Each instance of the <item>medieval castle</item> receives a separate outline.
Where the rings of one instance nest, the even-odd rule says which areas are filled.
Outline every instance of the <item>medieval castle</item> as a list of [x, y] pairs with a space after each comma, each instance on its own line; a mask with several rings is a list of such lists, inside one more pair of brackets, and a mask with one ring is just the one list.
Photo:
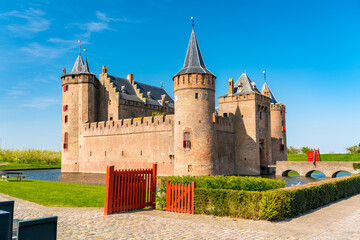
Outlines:
[[228, 82], [228, 92], [218, 98], [219, 107], [215, 107], [215, 75], [206, 68], [194, 30], [192, 30], [183, 68], [173, 77], [174, 89], [174, 99], [164, 89], [135, 81], [133, 74], [128, 74], [126, 78], [112, 76], [104, 65], [98, 78], [90, 72], [87, 59], [84, 63], [80, 53], [70, 74], [63, 68], [62, 85], [63, 90], [62, 105], [62, 172], [105, 173], [107, 164], [122, 169], [131, 169], [150, 168], [153, 163], [158, 163], [158, 175], [257, 175], [270, 172], [275, 162], [287, 160], [286, 141], [285, 106], [277, 102], [266, 81], [260, 92], [247, 75], [243, 73], [236, 82], [231, 78]]

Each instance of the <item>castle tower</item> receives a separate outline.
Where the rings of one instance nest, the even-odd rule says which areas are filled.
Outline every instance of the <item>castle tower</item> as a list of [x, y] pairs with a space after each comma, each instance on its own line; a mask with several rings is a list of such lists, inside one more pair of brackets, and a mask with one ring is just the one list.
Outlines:
[[261, 91], [262, 94], [270, 98], [270, 102], [271, 134], [272, 156], [272, 160], [275, 164], [276, 161], [286, 161], [287, 157], [286, 146], [287, 148], [286, 139], [285, 109], [285, 105], [278, 103], [274, 95], [270, 89], [266, 81], [265, 82]]
[[79, 166], [78, 162], [79, 156], [79, 148], [81, 148], [82, 142], [82, 131], [84, 122], [95, 122], [97, 117], [96, 96], [98, 85], [98, 80], [94, 74], [90, 73], [87, 61], [84, 62], [79, 51], [79, 54], [76, 60], [71, 73], [67, 74], [65, 69], [63, 69], [62, 84], [63, 91], [62, 96], [62, 172], [74, 172], [79, 171]]
[[183, 67], [173, 78], [174, 85], [175, 105], [174, 146], [175, 157], [174, 168], [174, 175], [204, 175], [215, 174], [216, 138], [212, 116], [215, 111], [215, 82], [216, 76], [206, 69], [193, 27]]

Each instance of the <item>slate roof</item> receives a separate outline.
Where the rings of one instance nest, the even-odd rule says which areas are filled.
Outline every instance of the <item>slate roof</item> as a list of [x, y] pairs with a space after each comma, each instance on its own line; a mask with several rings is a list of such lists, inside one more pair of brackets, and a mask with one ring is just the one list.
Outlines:
[[[135, 83], [146, 100], [146, 104], [149, 104], [158, 106], [162, 106], [161, 103], [162, 95], [166, 95], [165, 101], [169, 102], [168, 106], [174, 109], [174, 102], [170, 95], [162, 88], [153, 86], [135, 81]], [[134, 87], [128, 79], [113, 76], [109, 75], [111, 81], [116, 89], [119, 93], [121, 99], [133, 101], [140, 102], [144, 103], [144, 101], [137, 93]]]
[[275, 97], [269, 87], [266, 82], [265, 82], [261, 90], [261, 92], [264, 96], [264, 91], [267, 90], [269, 90], [270, 100], [271, 103], [278, 103]]
[[209, 74], [215, 76], [215, 75], [208, 70], [206, 69], [205, 65], [200, 49], [193, 27], [191, 34], [187, 51], [184, 64], [182, 69], [176, 74], [174, 75], [176, 76], [184, 74], [198, 73], [203, 74]]
[[79, 73], [90, 73], [87, 60], [86, 59], [85, 64], [82, 58], [80, 52], [76, 60], [72, 70], [70, 74]]

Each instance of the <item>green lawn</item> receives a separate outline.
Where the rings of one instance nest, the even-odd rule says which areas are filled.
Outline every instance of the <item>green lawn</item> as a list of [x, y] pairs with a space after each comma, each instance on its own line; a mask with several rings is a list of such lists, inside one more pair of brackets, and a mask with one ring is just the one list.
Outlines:
[[[321, 154], [321, 161], [345, 161], [356, 162], [360, 162], [360, 154]], [[306, 154], [288, 154], [288, 161], [307, 161], [307, 157]]]
[[104, 207], [105, 190], [105, 186], [100, 186], [77, 184], [57, 182], [34, 180], [26, 179], [22, 181], [16, 181], [11, 178], [7, 181], [0, 181], [0, 192], [11, 196], [47, 206], [56, 206], [79, 207]]
[[19, 163], [15, 162], [11, 163], [7, 162], [1, 162], [0, 160], [0, 171], [3, 170], [18, 170], [35, 169], [54, 168], [56, 169], [61, 168], [61, 162], [53, 163], [55, 164], [37, 163]]

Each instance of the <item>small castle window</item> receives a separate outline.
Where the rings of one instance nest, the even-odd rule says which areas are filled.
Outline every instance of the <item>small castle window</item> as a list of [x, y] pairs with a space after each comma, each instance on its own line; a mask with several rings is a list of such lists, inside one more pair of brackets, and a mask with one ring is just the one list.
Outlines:
[[63, 88], [63, 92], [69, 91], [68, 90], [68, 85], [64, 85]]
[[260, 115], [259, 116], [261, 121], [262, 117], [262, 112], [260, 110]]
[[198, 99], [198, 93], [195, 93], [195, 99]]
[[64, 149], [68, 149], [68, 134], [69, 133], [65, 132], [64, 137], [64, 143], [63, 147]]
[[191, 132], [184, 132], [184, 135], [183, 148], [189, 149], [191, 148], [190, 133]]
[[111, 100], [109, 100], [109, 105], [111, 105]]
[[192, 172], [193, 170], [193, 165], [188, 165], [188, 172]]
[[68, 121], [68, 116], [66, 115], [64, 119], [64, 122], [67, 123]]
[[63, 107], [63, 111], [67, 111], [68, 109], [68, 105], [64, 105]]
[[227, 117], [227, 113], [225, 113], [224, 112], [223, 117]]
[[198, 76], [196, 74], [196, 83], [198, 83]]

